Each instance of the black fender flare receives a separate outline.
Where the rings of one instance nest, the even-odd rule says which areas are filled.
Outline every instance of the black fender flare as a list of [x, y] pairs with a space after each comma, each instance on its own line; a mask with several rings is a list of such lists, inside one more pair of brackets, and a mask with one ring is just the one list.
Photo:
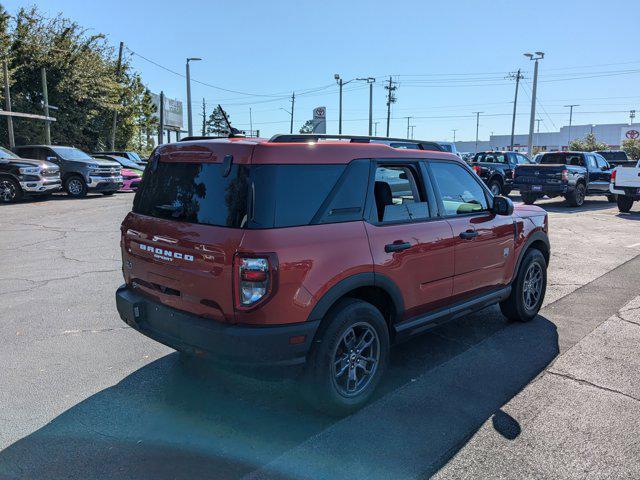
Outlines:
[[393, 303], [393, 315], [392, 322], [401, 318], [404, 311], [404, 301], [400, 290], [394, 281], [385, 275], [372, 272], [363, 272], [343, 279], [333, 286], [319, 299], [309, 315], [307, 321], [315, 321], [322, 320], [328, 311], [335, 302], [349, 292], [360, 287], [378, 287], [385, 291], [390, 297]]
[[533, 243], [537, 241], [542, 241], [546, 246], [549, 253], [549, 259], [550, 257], [550, 244], [549, 239], [546, 233], [542, 230], [538, 230], [531, 234], [527, 239], [521, 249], [518, 257], [514, 271], [513, 279], [515, 279], [519, 271], [521, 263], [524, 258], [526, 252]]

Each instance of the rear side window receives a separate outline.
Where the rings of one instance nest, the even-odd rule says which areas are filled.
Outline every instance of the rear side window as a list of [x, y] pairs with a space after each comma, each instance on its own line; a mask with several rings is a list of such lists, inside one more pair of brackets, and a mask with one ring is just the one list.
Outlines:
[[474, 162], [493, 163], [497, 163], [504, 164], [508, 163], [507, 155], [504, 153], [478, 153], [474, 159]]
[[585, 166], [584, 159], [582, 154], [558, 153], [549, 153], [542, 156], [540, 160], [540, 164], [560, 164], [564, 165]]

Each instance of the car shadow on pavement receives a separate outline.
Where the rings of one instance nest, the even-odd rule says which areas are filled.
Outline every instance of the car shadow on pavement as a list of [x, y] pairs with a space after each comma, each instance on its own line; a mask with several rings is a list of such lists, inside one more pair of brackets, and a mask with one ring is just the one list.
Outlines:
[[562, 198], [558, 199], [552, 199], [541, 202], [536, 202], [534, 205], [541, 207], [547, 212], [564, 213], [578, 213], [590, 211], [594, 211], [607, 210], [613, 208], [617, 208], [615, 203], [611, 203], [605, 200], [585, 200], [583, 204], [579, 207], [573, 207], [567, 204]]
[[[492, 418], [496, 431], [507, 438], [518, 436], [520, 427], [516, 421], [499, 409], [539, 374], [558, 355], [558, 339], [555, 325], [541, 316], [526, 324], [509, 324], [494, 306], [455, 322], [443, 325], [394, 349], [389, 369], [373, 403], [349, 417], [338, 419], [311, 410], [300, 400], [294, 381], [263, 382], [182, 361], [177, 353], [169, 354], [137, 370], [114, 385], [87, 398], [37, 430], [0, 452], [0, 478], [168, 478], [239, 478], [259, 469], [266, 478], [298, 478], [305, 467], [306, 455], [287, 462], [287, 455], [328, 436], [317, 448], [318, 456], [327, 448], [326, 461], [341, 461], [327, 445], [340, 444], [341, 429], [351, 433], [350, 448], [360, 453], [348, 458], [371, 469], [365, 478], [395, 478], [408, 456], [421, 464], [419, 471], [426, 476], [435, 472], [453, 456], [483, 423]], [[368, 447], [375, 437], [381, 442], [380, 431], [394, 449], [402, 449], [402, 454], [386, 456], [379, 462], [376, 449]], [[364, 422], [369, 428], [350, 429], [350, 422]]]

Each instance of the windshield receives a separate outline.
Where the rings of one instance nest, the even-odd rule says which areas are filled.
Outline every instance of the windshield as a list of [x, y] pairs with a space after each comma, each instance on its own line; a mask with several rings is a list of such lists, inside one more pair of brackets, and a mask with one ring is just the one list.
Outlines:
[[2, 147], [0, 147], [0, 159], [15, 159], [20, 158], [19, 156], [9, 150], [6, 149]]
[[97, 157], [115, 161], [119, 163], [124, 167], [134, 169], [140, 170], [141, 166], [141, 165], [135, 162], [124, 157], [116, 156], [108, 156], [103, 157]]
[[142, 160], [140, 156], [135, 152], [128, 151], [127, 153], [132, 160], [136, 162], [141, 162]]
[[73, 147], [65, 147], [55, 146], [51, 149], [62, 158], [66, 160], [92, 160], [92, 157], [87, 154], [81, 150]]

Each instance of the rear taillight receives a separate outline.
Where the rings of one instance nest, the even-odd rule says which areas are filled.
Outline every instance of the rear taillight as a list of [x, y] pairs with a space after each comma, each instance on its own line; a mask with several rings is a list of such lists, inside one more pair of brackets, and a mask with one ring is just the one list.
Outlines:
[[472, 167], [476, 174], [479, 175], [481, 174], [482, 168], [482, 167], [478, 165], [475, 165]]
[[265, 255], [247, 256], [239, 253], [234, 259], [235, 300], [236, 306], [240, 310], [252, 308], [266, 299], [273, 293], [276, 279], [277, 263], [275, 255]]
[[563, 182], [568, 182], [568, 175], [569, 173], [567, 169], [563, 169], [561, 173], [561, 178]]
[[611, 174], [611, 178], [610, 179], [611, 183], [615, 184], [616, 177], [616, 173], [617, 173], [615, 169], [614, 169]]

